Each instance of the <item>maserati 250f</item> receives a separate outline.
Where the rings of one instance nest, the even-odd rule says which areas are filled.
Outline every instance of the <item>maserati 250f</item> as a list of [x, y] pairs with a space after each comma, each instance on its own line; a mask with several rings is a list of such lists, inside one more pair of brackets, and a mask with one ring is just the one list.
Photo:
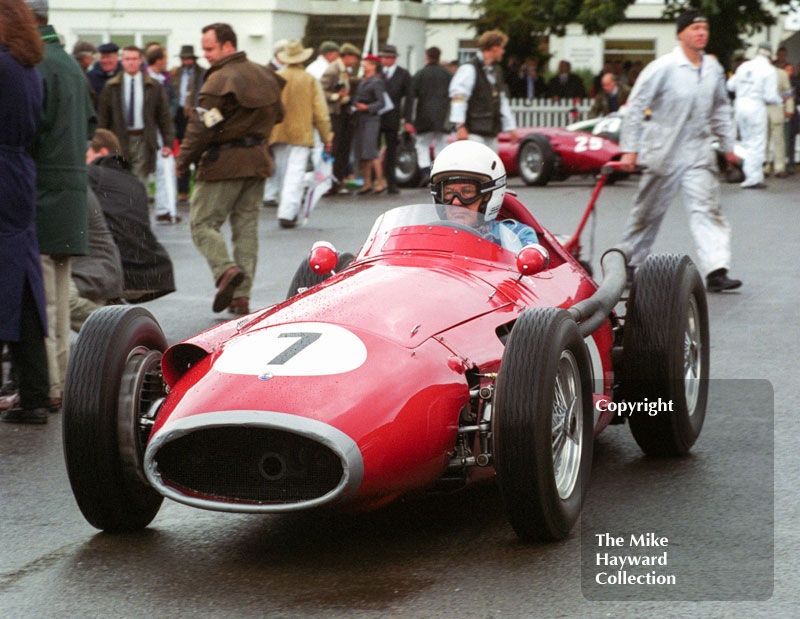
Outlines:
[[[406, 494], [457, 488], [496, 477], [510, 524], [524, 540], [564, 539], [577, 519], [589, 481], [594, 437], [612, 422], [627, 421], [636, 441], [647, 454], [685, 455], [699, 434], [705, 415], [709, 361], [706, 295], [700, 276], [688, 256], [653, 255], [638, 269], [623, 318], [613, 311], [625, 288], [625, 252], [612, 248], [603, 257], [604, 278], [600, 286], [514, 196], [506, 193], [500, 218], [511, 217], [535, 228], [541, 244], [523, 248], [497, 244], [447, 216], [447, 206], [428, 204], [400, 207], [381, 214], [355, 258], [318, 244], [300, 267], [285, 301], [213, 328], [169, 348], [153, 315], [139, 306], [106, 307], [92, 315], [79, 334], [69, 368], [64, 403], [64, 447], [69, 478], [79, 507], [91, 525], [112, 532], [147, 527], [166, 497], [197, 508], [234, 512], [274, 513], [323, 508], [362, 510], [376, 508]], [[619, 417], [610, 404], [652, 401], [673, 402], [672, 412]]]

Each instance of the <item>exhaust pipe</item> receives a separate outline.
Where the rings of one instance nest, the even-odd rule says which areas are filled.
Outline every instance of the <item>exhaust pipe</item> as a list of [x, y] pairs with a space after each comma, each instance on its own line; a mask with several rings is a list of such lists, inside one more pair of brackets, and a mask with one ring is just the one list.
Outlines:
[[592, 296], [577, 303], [567, 310], [577, 323], [582, 337], [587, 337], [599, 328], [619, 301], [625, 288], [626, 282], [626, 266], [630, 256], [629, 250], [622, 247], [614, 247], [607, 250], [601, 258], [603, 277], [602, 283]]

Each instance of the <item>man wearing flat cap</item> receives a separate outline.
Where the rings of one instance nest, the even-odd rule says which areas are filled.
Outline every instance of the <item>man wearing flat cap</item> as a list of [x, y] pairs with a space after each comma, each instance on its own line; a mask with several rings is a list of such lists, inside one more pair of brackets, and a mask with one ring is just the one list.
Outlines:
[[361, 51], [355, 46], [349, 43], [345, 43], [341, 46], [338, 59], [332, 61], [323, 74], [321, 81], [323, 89], [328, 105], [333, 134], [332, 152], [334, 159], [334, 183], [327, 195], [332, 195], [344, 191], [342, 184], [347, 174], [348, 163], [352, 138], [352, 130], [350, 126], [350, 95], [351, 91], [350, 76], [361, 55]]
[[[170, 82], [177, 91], [178, 99], [178, 108], [174, 116], [175, 136], [180, 142], [184, 138], [189, 116], [197, 105], [197, 99], [203, 84], [204, 69], [198, 65], [193, 45], [182, 45], [179, 56], [182, 65], [171, 70]], [[178, 176], [178, 199], [182, 202], [187, 201], [190, 185], [190, 173], [188, 172]]]
[[689, 224], [696, 243], [700, 271], [705, 274], [707, 290], [716, 292], [738, 288], [742, 282], [727, 276], [731, 260], [730, 228], [720, 209], [716, 158], [711, 142], [718, 140], [729, 164], [738, 160], [733, 153], [734, 136], [729, 99], [725, 88], [724, 71], [715, 58], [704, 54], [709, 34], [707, 20], [699, 11], [689, 10], [677, 19], [678, 46], [672, 52], [650, 63], [640, 74], [628, 99], [628, 110], [623, 126], [620, 144], [623, 154], [621, 160], [626, 170], [632, 170], [637, 163], [645, 166], [627, 223], [623, 241], [631, 251], [629, 278], [633, 278], [633, 271], [648, 255], [666, 211], [679, 191], [689, 215]]
[[[318, 56], [305, 70], [316, 79], [321, 81], [323, 74], [330, 64], [339, 58], [339, 52], [340, 46], [336, 43], [332, 41], [324, 41], [320, 46]], [[312, 150], [312, 159], [315, 171], [320, 171], [322, 166], [323, 142], [318, 132], [315, 131], [314, 142], [314, 146]]]
[[279, 53], [278, 59], [287, 66], [277, 73], [286, 81], [281, 96], [285, 111], [282, 122], [275, 125], [270, 135], [270, 147], [275, 158], [275, 178], [281, 183], [280, 198], [277, 215], [279, 224], [282, 228], [293, 228], [296, 224], [303, 194], [302, 185], [310, 152], [314, 142], [314, 131], [318, 132], [324, 144], [330, 144], [330, 120], [327, 105], [319, 82], [305, 70], [303, 64], [313, 53], [313, 49], [303, 47], [299, 40], [289, 41], [284, 51]]
[[397, 65], [397, 50], [395, 46], [386, 44], [379, 51], [380, 62], [383, 68], [383, 75], [385, 82], [385, 89], [395, 107], [381, 116], [380, 130], [385, 140], [386, 148], [384, 165], [389, 194], [395, 194], [399, 192], [395, 173], [398, 134], [401, 124], [401, 119], [410, 119], [412, 114], [411, 107], [413, 102], [412, 81], [410, 73], [404, 68]]
[[735, 118], [746, 155], [743, 166], [745, 177], [741, 188], [758, 189], [766, 188], [763, 171], [768, 131], [767, 105], [780, 105], [782, 101], [778, 94], [777, 72], [770, 62], [771, 49], [768, 43], [760, 43], [754, 58], [741, 64], [727, 83], [727, 89], [737, 95], [734, 104]]
[[332, 62], [339, 58], [339, 45], [332, 41], [326, 41], [321, 44], [317, 58], [310, 64], [306, 67], [306, 71], [316, 79], [321, 80], [324, 72]]
[[119, 46], [111, 41], [98, 46], [97, 50], [99, 54], [99, 58], [87, 72], [92, 89], [98, 98], [108, 80], [114, 77], [122, 71], [122, 66], [119, 60]]

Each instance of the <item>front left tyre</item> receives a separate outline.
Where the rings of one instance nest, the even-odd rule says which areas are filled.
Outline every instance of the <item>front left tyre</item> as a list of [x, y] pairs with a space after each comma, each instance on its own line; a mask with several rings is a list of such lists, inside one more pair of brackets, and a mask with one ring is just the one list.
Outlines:
[[589, 355], [576, 323], [565, 310], [554, 308], [533, 308], [523, 312], [515, 323], [506, 345], [497, 379], [492, 426], [494, 464], [508, 520], [519, 537], [527, 541], [547, 541], [565, 539], [579, 516], [589, 479], [592, 457], [593, 422], [591, 369]]
[[163, 499], [146, 481], [142, 467], [144, 451], [152, 423], [153, 405], [166, 394], [161, 373], [161, 357], [167, 346], [163, 332], [154, 317], [145, 308], [130, 306], [108, 306], [95, 311], [83, 326], [73, 349], [67, 372], [63, 404], [63, 446], [69, 480], [79, 508], [89, 523], [99, 529], [110, 532], [134, 531], [146, 527], [157, 514]]
[[[313, 271], [310, 266], [308, 256], [306, 256], [298, 267], [288, 289], [286, 299], [289, 299], [298, 294], [301, 289], [306, 289], [316, 285], [330, 278], [332, 274], [321, 275]], [[335, 268], [335, 272], [342, 270], [351, 264], [356, 257], [351, 253], [343, 252], [338, 255], [337, 263]]]

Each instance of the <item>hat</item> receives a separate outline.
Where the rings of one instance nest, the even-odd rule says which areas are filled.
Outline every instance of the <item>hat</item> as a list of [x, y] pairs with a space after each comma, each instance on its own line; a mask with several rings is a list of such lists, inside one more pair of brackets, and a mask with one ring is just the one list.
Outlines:
[[397, 48], [393, 45], [389, 45], [387, 44], [380, 48], [379, 56], [394, 57], [398, 56]]
[[276, 57], [281, 52], [285, 50], [289, 42], [287, 39], [280, 39], [274, 43], [273, 50], [273, 55]]
[[72, 51], [72, 56], [76, 58], [89, 55], [94, 55], [97, 51], [94, 45], [87, 41], [83, 40], [79, 40], [74, 44]]
[[679, 33], [691, 24], [700, 22], [707, 23], [707, 18], [698, 10], [692, 9], [687, 11], [686, 11], [679, 16], [676, 21], [677, 33]]
[[188, 58], [197, 59], [197, 56], [195, 55], [193, 45], [182, 45], [179, 55], [180, 58], [184, 59]]
[[44, 19], [48, 19], [48, 12], [49, 8], [48, 4], [48, 0], [26, 0], [27, 5], [33, 14]]
[[302, 63], [310, 58], [313, 53], [313, 48], [303, 48], [302, 43], [298, 40], [293, 40], [288, 42], [285, 49], [276, 54], [277, 59], [281, 62], [288, 65]]
[[360, 57], [361, 55], [361, 50], [354, 45], [349, 43], [344, 43], [340, 48], [340, 55], [343, 56], [348, 55], [352, 55]]
[[373, 54], [368, 54], [362, 58], [362, 61], [371, 61], [376, 63], [380, 63], [380, 58], [377, 56]]
[[338, 44], [332, 41], [325, 41], [320, 45], [319, 52], [321, 54], [323, 54], [335, 51], [335, 52], [339, 52], [340, 48]]
[[108, 42], [100, 45], [97, 49], [99, 53], [103, 54], [104, 53], [115, 53], [119, 51], [118, 45], [112, 42]]

